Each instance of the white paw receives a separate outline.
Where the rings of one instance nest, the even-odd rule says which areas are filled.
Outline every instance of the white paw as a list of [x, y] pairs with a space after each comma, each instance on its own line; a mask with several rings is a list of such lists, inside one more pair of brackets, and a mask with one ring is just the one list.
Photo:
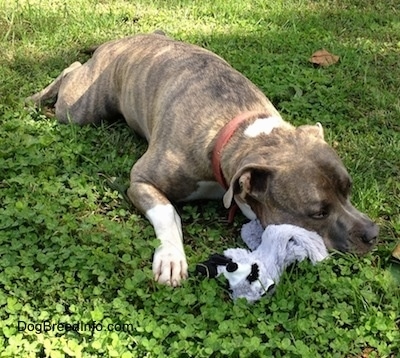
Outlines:
[[188, 275], [188, 267], [186, 259], [185, 253], [172, 245], [165, 244], [156, 249], [153, 260], [153, 271], [155, 279], [158, 283], [169, 285], [175, 287], [179, 286], [182, 280], [186, 279]]

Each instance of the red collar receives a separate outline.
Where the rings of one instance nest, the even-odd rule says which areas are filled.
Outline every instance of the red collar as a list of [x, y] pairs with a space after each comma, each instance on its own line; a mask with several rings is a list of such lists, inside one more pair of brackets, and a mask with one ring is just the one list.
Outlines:
[[212, 155], [212, 166], [214, 175], [217, 181], [224, 189], [228, 189], [229, 186], [224, 177], [221, 166], [221, 160], [222, 152], [224, 148], [231, 138], [236, 131], [240, 124], [250, 118], [260, 114], [260, 112], [252, 111], [244, 112], [235, 117], [230, 121], [219, 131]]
[[[260, 116], [260, 112], [254, 111], [248, 111], [240, 114], [235, 117], [230, 121], [219, 131], [212, 155], [212, 166], [214, 175], [217, 181], [224, 189], [228, 189], [229, 186], [223, 174], [221, 166], [221, 158], [224, 148], [238, 128], [241, 123], [257, 115]], [[230, 208], [228, 219], [228, 223], [233, 223], [233, 218], [237, 209], [237, 205], [235, 205]]]

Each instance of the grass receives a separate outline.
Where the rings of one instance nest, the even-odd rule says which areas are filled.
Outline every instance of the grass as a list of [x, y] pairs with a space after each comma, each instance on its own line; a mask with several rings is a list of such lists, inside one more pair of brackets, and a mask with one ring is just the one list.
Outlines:
[[[0, 357], [7, 357], [279, 357], [396, 357], [400, 355], [400, 313], [399, 267], [390, 261], [390, 254], [400, 235], [400, 66], [400, 4], [399, 0], [289, 1], [171, 1], [92, 1], [88, 0], [54, 1], [21, 0], [12, 2], [0, 0], [0, 325]], [[362, 258], [339, 254], [315, 267], [305, 261], [285, 273], [275, 295], [250, 306], [241, 301], [231, 302], [221, 282], [202, 280], [192, 275], [180, 289], [158, 286], [152, 281], [151, 258], [156, 241], [150, 224], [126, 202], [118, 189], [127, 185], [131, 166], [145, 150], [145, 143], [122, 124], [104, 124], [101, 128], [64, 126], [24, 107], [23, 99], [46, 85], [73, 61], [87, 59], [80, 49], [111, 39], [161, 28], [172, 37], [207, 47], [222, 56], [259, 86], [287, 119], [296, 124], [322, 122], [327, 139], [338, 151], [354, 180], [353, 202], [381, 226], [380, 242], [376, 250]], [[239, 230], [244, 218], [238, 218], [233, 226], [226, 224], [226, 212], [220, 202], [198, 202], [177, 207], [183, 217], [186, 248], [191, 269], [210, 254], [239, 244]], [[340, 56], [340, 64], [326, 68], [314, 68], [307, 60], [320, 47]]]

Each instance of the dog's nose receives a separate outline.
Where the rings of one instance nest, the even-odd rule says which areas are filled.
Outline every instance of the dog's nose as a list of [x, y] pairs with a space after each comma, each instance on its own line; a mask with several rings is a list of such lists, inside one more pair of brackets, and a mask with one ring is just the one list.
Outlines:
[[362, 241], [367, 244], [373, 245], [376, 242], [377, 236], [370, 237], [367, 235], [363, 235], [362, 237]]
[[378, 236], [379, 230], [377, 225], [373, 225], [373, 226], [365, 230], [365, 231], [361, 238], [364, 243], [372, 245], [376, 243]]

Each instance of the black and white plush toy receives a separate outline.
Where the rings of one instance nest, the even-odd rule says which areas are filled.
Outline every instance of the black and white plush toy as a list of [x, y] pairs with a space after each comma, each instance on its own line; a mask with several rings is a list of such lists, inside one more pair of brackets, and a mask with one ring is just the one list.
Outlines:
[[239, 248], [225, 250], [223, 255], [217, 254], [212, 255], [207, 261], [197, 265], [196, 270], [201, 274], [212, 278], [223, 274], [229, 282], [232, 299], [245, 298], [250, 302], [258, 301], [265, 293], [272, 293], [283, 272], [290, 264], [301, 261], [307, 258], [314, 264], [326, 258], [329, 255], [322, 239], [318, 234], [293, 225], [270, 225], [264, 230], [258, 220], [253, 220], [242, 226], [241, 235], [243, 240], [250, 250]]

